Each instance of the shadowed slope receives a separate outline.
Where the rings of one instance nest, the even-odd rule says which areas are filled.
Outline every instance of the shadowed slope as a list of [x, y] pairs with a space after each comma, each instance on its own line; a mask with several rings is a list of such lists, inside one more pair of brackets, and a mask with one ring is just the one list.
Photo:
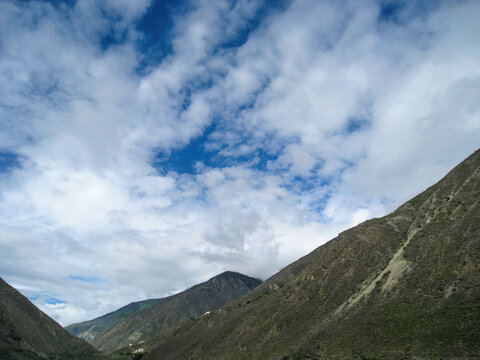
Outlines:
[[86, 342], [70, 334], [57, 323], [41, 311], [19, 292], [0, 278], [0, 359], [60, 359], [64, 360], [73, 359], [89, 359], [96, 358], [97, 351]]
[[477, 151], [453, 170], [442, 180], [385, 217], [370, 220], [340, 234], [334, 239], [276, 274], [244, 298], [214, 314], [188, 321], [166, 332], [148, 344], [149, 353], [144, 359], [322, 359], [377, 358], [402, 359], [417, 356], [428, 358], [436, 355], [453, 358], [479, 358], [480, 351], [480, 151]]

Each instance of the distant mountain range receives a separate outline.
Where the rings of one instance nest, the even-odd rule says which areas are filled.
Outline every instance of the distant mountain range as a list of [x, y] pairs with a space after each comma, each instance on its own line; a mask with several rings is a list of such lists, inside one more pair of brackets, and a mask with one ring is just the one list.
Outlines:
[[252, 360], [325, 359], [480, 359], [480, 151], [477, 151], [454, 169], [439, 182], [386, 216], [370, 220], [340, 234], [334, 239], [277, 273], [245, 297], [214, 313], [186, 321], [162, 334], [145, 345], [149, 352], [142, 360], [193, 359], [248, 359]]
[[86, 360], [95, 359], [101, 355], [87, 342], [72, 335], [52, 319], [42, 312], [25, 297], [0, 278], [0, 360], [38, 360], [42, 359], [57, 360]]
[[131, 359], [131, 355], [109, 357], [102, 354], [81, 337], [91, 342], [98, 348], [107, 353], [123, 347], [131, 343], [140, 344], [186, 319], [198, 317], [217, 309], [243, 296], [260, 284], [261, 280], [234, 272], [225, 272], [207, 281], [175, 295], [160, 299], [153, 299], [132, 303], [113, 312], [92, 320], [68, 326], [66, 330], [40, 310], [25, 297], [0, 278], [0, 360], [54, 360]]
[[243, 296], [260, 284], [260, 280], [234, 272], [225, 272], [207, 281], [175, 295], [169, 297], [132, 303], [116, 311], [95, 319], [78, 324], [73, 324], [65, 328], [73, 334], [81, 337], [90, 342], [99, 350], [108, 353], [126, 346], [131, 343], [136, 344], [146, 341], [158, 335], [163, 331], [177, 324], [186, 319], [195, 318], [209, 311], [216, 310], [238, 298]]
[[162, 300], [163, 299], [151, 299], [147, 300], [141, 301], [131, 303], [115, 311], [91, 320], [69, 325], [65, 327], [70, 333], [86, 340], [92, 342], [94, 338], [113, 327], [115, 325], [120, 321], [137, 312], [153, 305]]

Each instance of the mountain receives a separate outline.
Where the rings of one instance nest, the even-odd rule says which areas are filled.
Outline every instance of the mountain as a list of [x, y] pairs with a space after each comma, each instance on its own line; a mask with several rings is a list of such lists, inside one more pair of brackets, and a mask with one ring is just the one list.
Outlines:
[[69, 325], [64, 328], [70, 332], [70, 333], [91, 342], [96, 337], [112, 327], [121, 320], [139, 311], [155, 304], [163, 299], [151, 299], [142, 301], [133, 302], [115, 311], [91, 320]]
[[17, 360], [51, 359], [62, 360], [74, 359], [79, 360], [96, 358], [99, 354], [90, 344], [70, 334], [57, 323], [41, 311], [19, 292], [0, 278], [0, 359]]
[[340, 234], [335, 238], [279, 272], [243, 298], [218, 311], [196, 319], [187, 320], [144, 345], [148, 352], [144, 360], [163, 359], [356, 359], [479, 359], [480, 353], [480, 151], [477, 151], [449, 173], [439, 182], [386, 216], [369, 220]]
[[219, 308], [246, 294], [261, 283], [260, 280], [234, 272], [225, 272], [203, 283], [196, 285], [185, 291], [169, 297], [161, 299], [155, 304], [136, 312], [121, 320], [101, 334], [90, 340], [97, 349], [107, 353], [124, 347], [131, 343], [136, 344], [151, 339], [167, 329], [186, 319], [197, 317], [205, 313]]

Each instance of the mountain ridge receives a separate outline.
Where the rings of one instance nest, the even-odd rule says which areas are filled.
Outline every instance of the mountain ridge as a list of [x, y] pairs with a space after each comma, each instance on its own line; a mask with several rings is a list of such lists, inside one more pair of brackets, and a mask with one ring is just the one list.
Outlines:
[[389, 358], [393, 359], [441, 357], [478, 358], [480, 349], [480, 151], [477, 150], [442, 179], [386, 216], [369, 220], [341, 233], [333, 239], [280, 271], [251, 292], [248, 296], [208, 316], [184, 322], [148, 343], [146, 360], [159, 359], [344, 359]]
[[148, 299], [146, 300], [138, 301], [130, 303], [116, 310], [93, 319], [69, 325], [64, 328], [72, 334], [88, 341], [94, 340], [92, 339], [109, 329], [121, 320], [136, 312], [153, 305], [163, 299]]
[[250, 277], [237, 272], [226, 271], [202, 283], [195, 285], [180, 293], [160, 299], [155, 299], [155, 303], [137, 311], [120, 320], [100, 334], [87, 340], [98, 349], [106, 353], [110, 353], [131, 343], [136, 344], [148, 340], [185, 319], [197, 317], [209, 311], [215, 310], [242, 296], [260, 284], [261, 280]]

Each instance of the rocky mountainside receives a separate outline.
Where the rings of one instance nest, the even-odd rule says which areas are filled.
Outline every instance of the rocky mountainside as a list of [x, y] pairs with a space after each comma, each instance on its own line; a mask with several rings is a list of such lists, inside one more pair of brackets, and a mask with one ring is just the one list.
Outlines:
[[96, 348], [104, 352], [108, 353], [126, 346], [131, 343], [136, 344], [151, 339], [167, 329], [186, 319], [197, 317], [205, 313], [219, 308], [243, 296], [261, 283], [261, 281], [235, 272], [225, 272], [203, 283], [196, 285], [185, 291], [160, 300], [154, 305], [138, 311], [118, 322], [106, 331], [90, 340]]
[[0, 359], [10, 360], [51, 359], [66, 360], [73, 359], [80, 360], [94, 359], [99, 356], [97, 351], [89, 344], [83, 340], [73, 336], [52, 319], [42, 312], [25, 297], [0, 278]]
[[140, 301], [131, 303], [115, 311], [91, 320], [73, 324], [65, 327], [70, 333], [86, 340], [90, 342], [97, 336], [108, 330], [121, 320], [137, 312], [153, 305], [162, 300], [163, 299], [150, 299], [148, 300]]
[[480, 151], [477, 151], [454, 169], [440, 181], [387, 216], [370, 220], [340, 234], [334, 239], [281, 271], [266, 281], [247, 296], [216, 312], [187, 321], [165, 332], [144, 346], [149, 352], [144, 359], [370, 359], [391, 359], [436, 358], [480, 359]]

